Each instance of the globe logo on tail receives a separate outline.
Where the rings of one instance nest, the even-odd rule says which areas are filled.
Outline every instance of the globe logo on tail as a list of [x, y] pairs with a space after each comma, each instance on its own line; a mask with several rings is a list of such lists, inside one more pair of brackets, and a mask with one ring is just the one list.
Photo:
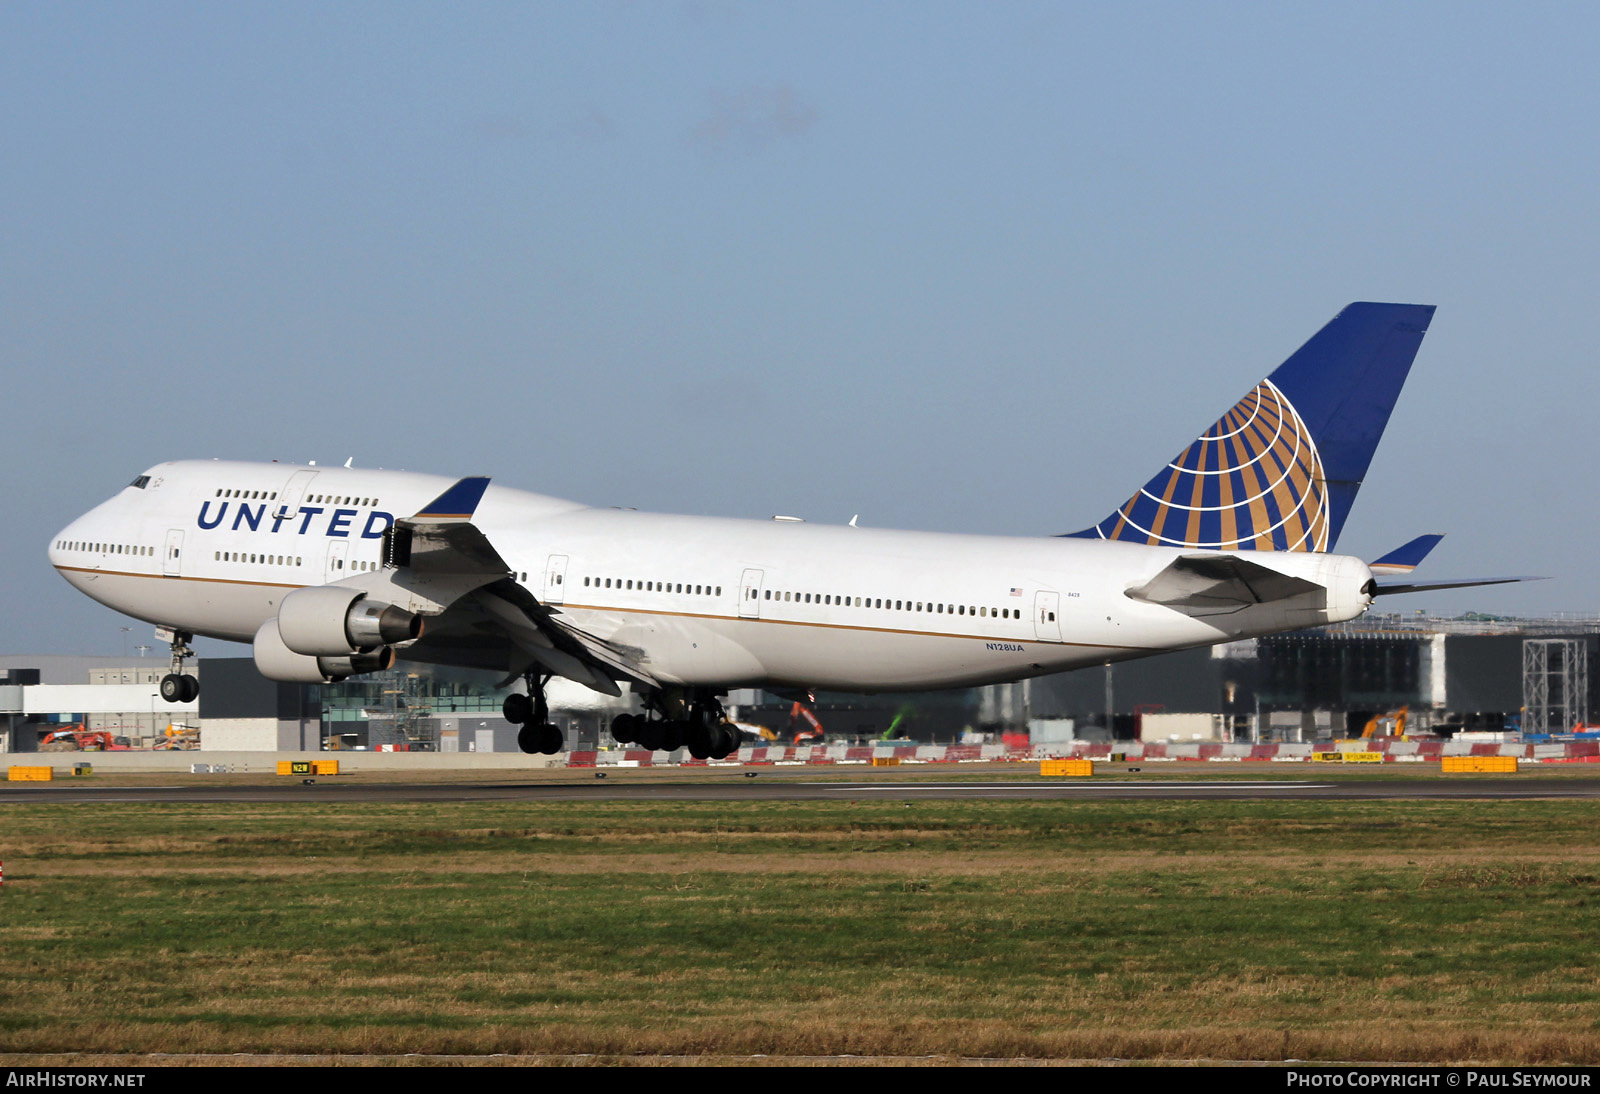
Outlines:
[[1102, 537], [1151, 545], [1229, 550], [1327, 551], [1330, 537], [1329, 501], [1323, 464], [1308, 428], [1287, 397], [1269, 380], [1263, 381], [1096, 529]]

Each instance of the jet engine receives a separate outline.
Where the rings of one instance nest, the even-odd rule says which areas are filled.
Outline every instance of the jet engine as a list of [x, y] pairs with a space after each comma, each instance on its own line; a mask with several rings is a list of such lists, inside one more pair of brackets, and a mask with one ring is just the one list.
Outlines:
[[328, 585], [300, 589], [285, 597], [278, 613], [276, 629], [284, 646], [292, 652], [315, 657], [340, 657], [417, 638], [422, 632], [423, 620], [421, 616], [393, 605], [368, 599], [365, 592], [347, 587]]
[[392, 666], [395, 659], [393, 650], [387, 646], [329, 656], [313, 656], [294, 651], [285, 644], [280, 634], [280, 621], [275, 619], [266, 621], [258, 630], [253, 643], [254, 660], [259, 671], [267, 678], [284, 682], [323, 684], [338, 681], [350, 676], [384, 670]]

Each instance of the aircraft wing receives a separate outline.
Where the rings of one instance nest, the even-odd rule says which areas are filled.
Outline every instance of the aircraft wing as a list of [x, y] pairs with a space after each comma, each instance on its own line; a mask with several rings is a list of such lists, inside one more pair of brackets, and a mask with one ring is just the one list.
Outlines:
[[1207, 554], [1180, 556], [1144, 585], [1125, 591], [1130, 598], [1167, 607], [1194, 616], [1229, 614], [1257, 604], [1325, 591], [1323, 585], [1285, 574], [1235, 556]]
[[489, 477], [463, 478], [414, 516], [397, 521], [392, 537], [391, 560], [398, 566], [407, 566], [419, 573], [427, 573], [492, 576], [497, 578], [511, 572], [511, 568], [471, 521], [475, 510], [490, 482]]
[[462, 479], [413, 517], [398, 520], [391, 534], [386, 569], [350, 579], [347, 583], [367, 587], [378, 583], [410, 594], [411, 607], [440, 617], [434, 631], [499, 632], [516, 648], [510, 667], [512, 679], [538, 666], [609, 695], [620, 695], [617, 678], [658, 686], [658, 682], [639, 666], [642, 653], [610, 643], [559, 619], [559, 610], [544, 604], [511, 578], [513, 570], [472, 519], [490, 480], [486, 476]]
[[508, 679], [514, 679], [536, 663], [604, 694], [620, 696], [617, 678], [657, 687], [661, 684], [639, 665], [643, 652], [615, 644], [581, 630], [559, 616], [559, 610], [538, 601], [528, 590], [508, 578], [477, 590], [472, 599], [505, 630], [524, 656], [521, 662], [513, 665]]

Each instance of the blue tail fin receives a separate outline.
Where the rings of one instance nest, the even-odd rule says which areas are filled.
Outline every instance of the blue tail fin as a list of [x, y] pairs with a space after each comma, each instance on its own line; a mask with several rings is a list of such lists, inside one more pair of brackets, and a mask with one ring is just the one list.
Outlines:
[[1333, 549], [1435, 310], [1432, 306], [1353, 302], [1117, 510], [1096, 526], [1069, 535], [1190, 548], [1232, 550], [1327, 551]]

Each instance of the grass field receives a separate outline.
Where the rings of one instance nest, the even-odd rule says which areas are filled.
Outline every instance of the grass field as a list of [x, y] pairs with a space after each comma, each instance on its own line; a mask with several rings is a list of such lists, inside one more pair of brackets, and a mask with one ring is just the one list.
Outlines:
[[1600, 1062], [1600, 977], [1593, 946], [1600, 920], [1600, 805], [1585, 801], [1300, 803], [1182, 802], [827, 803], [326, 805], [10, 805], [0, 812], [0, 1053], [113, 1052], [838, 1054], [1523, 1062]]

